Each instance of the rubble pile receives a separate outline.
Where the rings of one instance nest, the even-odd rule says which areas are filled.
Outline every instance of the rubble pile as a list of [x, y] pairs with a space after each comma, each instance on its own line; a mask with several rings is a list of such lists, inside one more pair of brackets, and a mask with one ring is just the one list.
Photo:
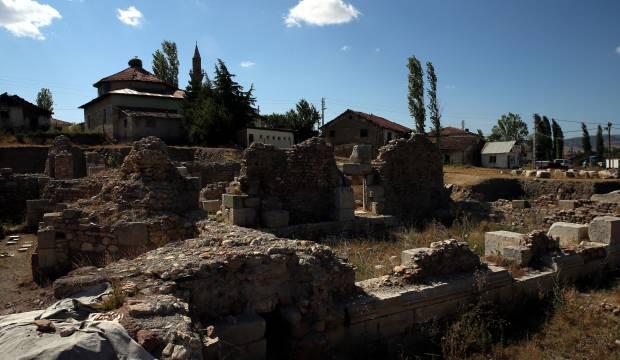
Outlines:
[[119, 170], [114, 171], [112, 175], [105, 181], [99, 194], [93, 198], [79, 201], [78, 206], [93, 214], [100, 223], [111, 224], [120, 220], [128, 220], [133, 221], [158, 215], [162, 213], [182, 214], [198, 209], [198, 194], [200, 186], [198, 179], [188, 179], [179, 174], [177, 169], [169, 157], [166, 145], [163, 141], [155, 137], [147, 137], [135, 142], [130, 152], [125, 158]]
[[[309, 241], [287, 240], [253, 230], [212, 222], [201, 222], [203, 234], [200, 238], [167, 245], [139, 256], [131, 261], [121, 260], [101, 269], [81, 268], [54, 282], [55, 297], [62, 298], [91, 286], [106, 282], [112, 284], [122, 297], [121, 307], [101, 316], [114, 318], [122, 314], [120, 321], [134, 339], [155, 356], [162, 359], [183, 358], [196, 358], [205, 345], [204, 355], [209, 353], [209, 348], [221, 350], [216, 338], [224, 333], [225, 328], [217, 326], [228, 318], [248, 314], [266, 314], [283, 310], [294, 318], [286, 317], [304, 331], [296, 333], [295, 343], [313, 342], [317, 335], [332, 327], [341, 326], [342, 319], [336, 316], [335, 301], [349, 296], [355, 291], [353, 267], [334, 255], [330, 248]], [[293, 341], [288, 337], [279, 341]]]
[[588, 200], [561, 200], [562, 204], [551, 196], [547, 195], [530, 202], [531, 207], [519, 208], [514, 208], [510, 201], [501, 199], [491, 203], [493, 212], [500, 218], [503, 218], [514, 227], [527, 228], [534, 222], [537, 226], [541, 222], [546, 225], [550, 225], [556, 222], [583, 223], [588, 223], [598, 216], [610, 214], [615, 215], [620, 214], [620, 208], [617, 203], [607, 202], [600, 202]]
[[480, 258], [468, 248], [467, 243], [459, 242], [454, 239], [432, 242], [429, 248], [419, 248], [403, 251], [400, 266], [396, 266], [389, 282], [394, 283], [415, 283], [431, 277], [435, 277], [457, 273], [468, 272], [472, 272], [481, 267]]

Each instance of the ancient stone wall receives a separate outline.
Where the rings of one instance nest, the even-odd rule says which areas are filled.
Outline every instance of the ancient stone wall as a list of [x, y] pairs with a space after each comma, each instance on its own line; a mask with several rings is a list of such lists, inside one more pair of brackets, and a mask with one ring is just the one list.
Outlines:
[[[402, 262], [388, 275], [356, 283], [352, 266], [334, 255], [330, 248], [309, 241], [280, 239], [258, 231], [211, 222], [203, 222], [199, 238], [165, 246], [128, 261], [115, 262], [102, 269], [86, 268], [79, 269], [53, 283], [55, 295], [60, 298], [101, 283], [112, 283], [124, 295], [123, 306], [103, 315], [112, 318], [122, 314], [121, 321], [132, 337], [156, 357], [167, 360], [180, 353], [189, 358], [266, 358], [275, 351], [283, 358], [321, 359], [326, 358], [349, 358], [375, 345], [403, 344], [403, 340], [437, 321], [454, 317], [465, 305], [477, 302], [492, 302], [509, 308], [550, 292], [558, 282], [567, 283], [598, 274], [606, 267], [615, 268], [620, 264], [620, 218], [597, 218], [599, 225], [590, 224], [590, 243], [573, 250], [564, 251], [539, 242], [545, 233], [515, 234], [517, 244], [526, 244], [525, 250], [544, 253], [549, 266], [540, 270], [525, 269], [516, 278], [504, 267], [482, 262], [464, 244], [451, 240], [437, 242], [428, 249], [406, 250], [402, 255]], [[514, 247], [501, 238], [503, 234], [495, 234], [495, 245], [508, 249]]]
[[[119, 169], [108, 171], [93, 177], [70, 181], [55, 181], [45, 190], [50, 203], [63, 201], [69, 203], [63, 211], [43, 214], [44, 227], [40, 229], [38, 251], [33, 267], [37, 273], [61, 274], [81, 257], [101, 263], [101, 257], [114, 256], [136, 255], [155, 247], [192, 236], [197, 231], [193, 223], [203, 215], [198, 210], [199, 183], [197, 178], [187, 178], [181, 175], [168, 156], [166, 145], [158, 138], [148, 137], [134, 143], [132, 150], [125, 158]], [[81, 199], [71, 203], [77, 196]], [[53, 239], [45, 242], [42, 238]]]
[[202, 187], [212, 184], [222, 182], [230, 182], [234, 180], [234, 178], [240, 175], [241, 163], [236, 161], [213, 162], [192, 161], [194, 162], [187, 162], [182, 164], [187, 167], [189, 173], [192, 176], [200, 178]]
[[280, 149], [270, 145], [255, 143], [244, 152], [239, 180], [241, 191], [251, 196], [256, 196], [261, 199], [260, 210], [283, 210], [288, 212], [291, 224], [309, 223], [329, 220], [339, 217], [335, 212], [339, 210], [337, 204], [337, 189], [343, 185], [344, 180], [336, 165], [331, 146], [325, 143], [323, 139], [312, 138], [289, 149]]
[[27, 173], [43, 173], [45, 169], [45, 164], [47, 160], [48, 146], [2, 146], [0, 149], [0, 168], [12, 168], [14, 172], [22, 174]]
[[376, 171], [376, 175], [372, 185], [381, 185], [383, 196], [382, 213], [392, 215], [396, 215], [407, 221], [415, 221], [432, 216], [434, 211], [446, 207], [448, 198], [444, 188], [443, 173], [443, 164], [441, 154], [435, 144], [423, 136], [416, 135], [409, 139], [398, 139], [379, 149], [379, 154], [373, 162], [373, 167]]
[[48, 179], [47, 177], [41, 175], [23, 174], [14, 174], [10, 168], [2, 168], [0, 172], [0, 222], [22, 222], [25, 218], [27, 205], [26, 201], [39, 198], [42, 189]]

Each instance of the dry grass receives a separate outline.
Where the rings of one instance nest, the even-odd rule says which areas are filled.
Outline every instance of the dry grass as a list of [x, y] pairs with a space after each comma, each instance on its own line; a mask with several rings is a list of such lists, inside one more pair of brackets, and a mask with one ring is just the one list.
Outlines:
[[588, 293], [581, 293], [573, 289], [562, 291], [554, 312], [537, 333], [529, 338], [510, 345], [494, 345], [488, 353], [473, 355], [471, 359], [517, 359], [521, 360], [538, 359], [620, 359], [620, 345], [616, 343], [620, 338], [620, 316], [602, 310], [599, 304], [605, 302], [620, 305], [620, 286], [610, 290], [601, 290]]
[[454, 222], [451, 226], [447, 227], [437, 222], [433, 222], [427, 225], [422, 229], [412, 228], [406, 228], [395, 230], [384, 239], [364, 238], [351, 239], [343, 238], [327, 238], [322, 241], [331, 246], [337, 255], [349, 260], [356, 268], [356, 280], [359, 281], [384, 275], [390, 272], [394, 266], [400, 264], [400, 255], [403, 250], [428, 246], [433, 242], [452, 238], [467, 242], [472, 250], [481, 257], [484, 253], [484, 233], [488, 231], [512, 229], [504, 224], [490, 223], [486, 221], [475, 222], [466, 217]]
[[[510, 169], [497, 169], [468, 166], [462, 166], [446, 165], [444, 168], [444, 174], [445, 182], [457, 185], [466, 186], [476, 185], [485, 180], [493, 178], [526, 178], [522, 175], [518, 176], [510, 174]], [[578, 178], [569, 178], [563, 177], [552, 169], [551, 172], [551, 179], [555, 179], [565, 181], [599, 181], [602, 179]]]

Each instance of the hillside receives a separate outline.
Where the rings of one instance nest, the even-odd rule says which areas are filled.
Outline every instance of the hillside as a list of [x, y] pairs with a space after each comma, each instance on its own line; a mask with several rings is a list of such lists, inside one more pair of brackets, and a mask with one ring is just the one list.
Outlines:
[[[564, 141], [566, 151], [572, 147], [574, 151], [581, 151], [582, 147], [582, 141], [581, 137], [575, 137], [569, 138]], [[613, 148], [620, 148], [620, 135], [613, 135], [612, 133], [611, 139], [611, 143]], [[590, 140], [593, 148], [597, 147], [596, 146], [596, 136], [590, 136]], [[604, 137], [605, 143], [605, 147], [609, 146], [607, 145], [608, 139], [606, 133]]]

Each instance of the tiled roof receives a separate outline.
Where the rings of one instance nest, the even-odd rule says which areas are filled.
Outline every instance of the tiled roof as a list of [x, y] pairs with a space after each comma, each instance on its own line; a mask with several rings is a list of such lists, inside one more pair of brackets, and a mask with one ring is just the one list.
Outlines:
[[[440, 139], [440, 146], [439, 146], [442, 151], [463, 151], [467, 150], [470, 146], [479, 144], [482, 140], [476, 136], [442, 136]], [[435, 138], [429, 138], [434, 142], [435, 142]]]
[[51, 112], [45, 109], [41, 108], [34, 104], [29, 102], [26, 100], [16, 95], [10, 95], [6, 92], [0, 95], [0, 104], [4, 104], [10, 106], [22, 106], [29, 109], [31, 111], [47, 115], [51, 115]]
[[79, 108], [83, 108], [102, 99], [103, 98], [112, 95], [124, 95], [145, 96], [154, 97], [169, 98], [178, 99], [180, 100], [184, 98], [185, 94], [184, 90], [177, 90], [170, 94], [163, 94], [143, 92], [138, 91], [131, 89], [117, 89], [119, 90], [114, 90], [106, 93], [92, 100], [87, 103], [80, 106]]
[[477, 134], [475, 134], [466, 130], [461, 129], [453, 127], [443, 127], [441, 131], [441, 136], [446, 136], [467, 135], [472, 135], [477, 136]]
[[368, 121], [373, 123], [382, 128], [392, 130], [396, 132], [405, 133], [411, 132], [412, 130], [404, 126], [386, 119], [382, 117], [375, 115], [348, 109], [333, 120], [323, 125], [326, 126], [330, 123], [336, 120], [345, 114], [350, 113], [355, 114]]
[[131, 66], [119, 72], [104, 78], [103, 78], [93, 85], [96, 87], [102, 82], [123, 81], [138, 81], [156, 83], [165, 83], [154, 75], [141, 67], [131, 67]]
[[486, 143], [481, 153], [484, 154], [500, 154], [507, 153], [511, 152], [517, 141], [504, 141], [502, 142], [490, 142]]
[[178, 119], [183, 117], [182, 115], [174, 112], [170, 112], [160, 111], [155, 109], [151, 110], [142, 110], [124, 109], [120, 109], [123, 113], [129, 116], [136, 117], [143, 117], [166, 118], [173, 118]]

